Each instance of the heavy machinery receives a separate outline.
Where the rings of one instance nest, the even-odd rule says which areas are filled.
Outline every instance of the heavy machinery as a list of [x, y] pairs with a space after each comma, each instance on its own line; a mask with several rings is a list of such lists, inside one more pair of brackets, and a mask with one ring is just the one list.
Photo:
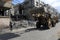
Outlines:
[[54, 15], [53, 19], [55, 20], [55, 24], [56, 23], [60, 22], [58, 20], [58, 16], [56, 15]]
[[[32, 16], [36, 19], [34, 20], [37, 20], [36, 24], [36, 28], [43, 28], [44, 29], [54, 27], [56, 25], [56, 21], [59, 19], [56, 20], [56, 17], [51, 18], [51, 14], [49, 12], [47, 13], [45, 12], [44, 7], [41, 7], [35, 10], [31, 10], [31, 12]], [[55, 18], [55, 19], [54, 20], [54, 18]]]

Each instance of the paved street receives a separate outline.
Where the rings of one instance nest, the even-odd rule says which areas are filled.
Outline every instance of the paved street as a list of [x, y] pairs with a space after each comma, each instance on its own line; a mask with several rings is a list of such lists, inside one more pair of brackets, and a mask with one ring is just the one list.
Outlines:
[[38, 30], [34, 28], [29, 28], [22, 31], [18, 31], [14, 32], [13, 31], [2, 35], [0, 35], [0, 40], [58, 40], [58, 39], [60, 36], [60, 23], [56, 23], [58, 24], [54, 27], [50, 29], [46, 30]]
[[[50, 1], [46, 0], [41, 1], [43, 0], [16, 0], [18, 1], [14, 0], [0, 0], [0, 40], [60, 40], [60, 7], [59, 5], [60, 3], [59, 4], [60, 1], [52, 0], [53, 1], [48, 0]], [[56, 21], [57, 23], [59, 20], [59, 23], [56, 24], [56, 26], [55, 25]], [[55, 27], [50, 27], [51, 26], [55, 26]], [[40, 29], [38, 27], [41, 26]], [[49, 27], [49, 28], [47, 27], [48, 25]], [[36, 27], [37, 26], [37, 29]], [[43, 27], [44, 26], [46, 27]]]

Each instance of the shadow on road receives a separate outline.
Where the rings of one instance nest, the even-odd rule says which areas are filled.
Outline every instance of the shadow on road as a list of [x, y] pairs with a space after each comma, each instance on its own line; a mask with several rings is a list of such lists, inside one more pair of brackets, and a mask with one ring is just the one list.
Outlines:
[[31, 29], [26, 29], [25, 32], [28, 32], [37, 30], [42, 31], [50, 29], [48, 28], [37, 28], [39, 29], [35, 28], [29, 28]]
[[0, 40], [6, 40], [14, 38], [21, 36], [20, 35], [12, 33], [7, 33], [0, 35]]
[[60, 38], [58, 39], [59, 40], [60, 40]]
[[33, 28], [29, 28], [31, 29], [26, 29], [25, 32], [28, 32], [37, 30], [39, 29]]

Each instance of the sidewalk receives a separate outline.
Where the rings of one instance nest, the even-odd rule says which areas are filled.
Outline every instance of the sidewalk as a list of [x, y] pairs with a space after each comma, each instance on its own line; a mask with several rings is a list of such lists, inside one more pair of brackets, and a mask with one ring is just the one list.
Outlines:
[[8, 33], [14, 33], [26, 30], [26, 29], [35, 28], [33, 27], [25, 27], [27, 28], [23, 28], [13, 29], [12, 32], [9, 28], [5, 29], [2, 29], [1, 33], [0, 31], [1, 34]]
[[31, 21], [24, 20], [20, 21], [15, 21], [11, 22], [15, 25], [13, 25], [13, 30], [11, 32], [9, 28], [2, 28], [0, 31], [0, 33], [4, 34], [3, 33], [15, 32], [21, 31], [24, 30], [31, 28], [34, 28], [35, 27], [35, 23], [37, 22], [33, 21], [35, 22]]

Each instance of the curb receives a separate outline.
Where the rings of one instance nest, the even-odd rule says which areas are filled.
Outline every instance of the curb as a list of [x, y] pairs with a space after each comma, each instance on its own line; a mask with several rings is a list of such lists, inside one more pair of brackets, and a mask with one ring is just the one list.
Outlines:
[[9, 28], [5, 29], [2, 29], [1, 33], [3, 34], [6, 33], [14, 33], [23, 31], [27, 29], [33, 28], [35, 27], [27, 27], [27, 28], [15, 29], [12, 30], [12, 32]]
[[11, 31], [13, 33], [23, 31], [27, 29], [33, 28], [35, 27], [27, 27], [27, 28], [15, 29]]

